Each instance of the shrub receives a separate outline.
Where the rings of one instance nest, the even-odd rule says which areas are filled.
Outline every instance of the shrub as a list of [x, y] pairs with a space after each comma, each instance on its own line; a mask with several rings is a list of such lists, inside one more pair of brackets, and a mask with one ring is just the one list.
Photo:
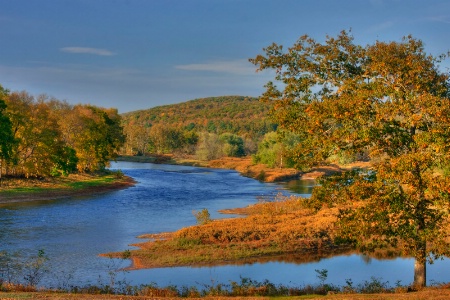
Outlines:
[[197, 224], [201, 225], [209, 223], [212, 221], [210, 217], [210, 215], [209, 211], [205, 208], [204, 209], [198, 212], [194, 211], [193, 213], [196, 218], [197, 222]]

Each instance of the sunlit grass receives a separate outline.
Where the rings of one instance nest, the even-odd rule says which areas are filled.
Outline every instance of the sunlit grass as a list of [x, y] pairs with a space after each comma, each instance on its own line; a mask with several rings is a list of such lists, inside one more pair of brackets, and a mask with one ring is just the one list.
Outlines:
[[[161, 239], [157, 236], [145, 236], [152, 240], [137, 245], [140, 249], [130, 251], [134, 268], [170, 267], [177, 266], [195, 266], [250, 263], [268, 261], [311, 262], [326, 257], [351, 251], [350, 246], [334, 244], [334, 225], [338, 209], [323, 210], [318, 215], [310, 209], [303, 207], [302, 198], [296, 197], [285, 197], [280, 195], [276, 201], [259, 203], [243, 209], [227, 211], [233, 213], [247, 214], [247, 217], [215, 220], [204, 224], [180, 229], [171, 235]], [[113, 253], [115, 257], [120, 257], [121, 253]]]
[[122, 188], [133, 184], [132, 178], [124, 177], [120, 171], [114, 172], [107, 172], [91, 174], [72, 174], [66, 177], [29, 178], [3, 178], [0, 190], [0, 203], [16, 202], [42, 200], [46, 200], [64, 198], [70, 196], [76, 196], [80, 194], [104, 192], [116, 188]]
[[48, 190], [47, 188], [35, 187], [16, 187], [18, 188], [14, 188], [6, 190], [0, 190], [0, 195], [2, 194], [6, 194], [25, 193], [36, 193]]
[[80, 181], [75, 181], [69, 182], [65, 184], [65, 187], [69, 188], [78, 189], [83, 189], [89, 187], [93, 187], [102, 185], [116, 181], [118, 179], [113, 175], [102, 175], [104, 176], [90, 178], [86, 180]]

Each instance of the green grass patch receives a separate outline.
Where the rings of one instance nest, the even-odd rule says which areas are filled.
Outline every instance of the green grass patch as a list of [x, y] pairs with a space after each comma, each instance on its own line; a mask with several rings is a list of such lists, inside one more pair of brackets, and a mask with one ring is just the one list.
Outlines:
[[39, 187], [18, 187], [16, 188], [0, 191], [0, 195], [4, 194], [5, 195], [10, 195], [22, 193], [35, 193], [44, 192], [49, 190], [49, 188]]
[[34, 178], [24, 179], [26, 178], [6, 178], [0, 188], [0, 203], [21, 202], [58, 199], [75, 196], [90, 195], [93, 193], [102, 193], [117, 188], [122, 188], [133, 184], [132, 180], [124, 175], [121, 171], [114, 172], [106, 171], [106, 172], [95, 174], [72, 174], [67, 177], [51, 177], [38, 179]]
[[115, 182], [118, 179], [113, 175], [108, 175], [97, 178], [93, 178], [88, 180], [79, 181], [67, 182], [66, 187], [74, 189], [84, 189], [86, 188], [99, 186]]

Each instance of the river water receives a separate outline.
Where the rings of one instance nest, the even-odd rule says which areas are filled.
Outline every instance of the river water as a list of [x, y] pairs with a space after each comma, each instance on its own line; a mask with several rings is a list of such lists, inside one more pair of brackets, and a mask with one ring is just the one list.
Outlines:
[[[48, 286], [56, 286], [65, 284], [84, 285], [108, 282], [115, 270], [126, 266], [130, 262], [98, 257], [100, 253], [134, 249], [130, 244], [142, 241], [136, 237], [142, 234], [172, 231], [197, 223], [192, 211], [208, 209], [213, 219], [228, 217], [220, 214], [217, 210], [245, 206], [263, 199], [273, 199], [278, 193], [307, 195], [312, 190], [312, 182], [281, 184], [268, 184], [240, 176], [236, 171], [141, 163], [120, 162], [112, 164], [111, 169], [119, 169], [136, 180], [137, 184], [130, 188], [98, 196], [13, 204], [0, 206], [0, 249], [23, 256], [32, 255], [43, 249], [48, 257], [52, 272], [45, 277], [42, 283]], [[119, 276], [134, 285], [154, 283], [160, 286], [175, 285], [198, 286], [239, 281], [242, 277], [260, 281], [268, 280], [274, 283], [296, 286], [319, 283], [316, 270], [328, 269], [327, 283], [345, 286], [345, 280], [350, 279], [356, 284], [369, 280], [373, 277], [388, 281], [392, 286], [398, 281], [405, 285], [412, 282], [414, 261], [410, 259], [377, 260], [354, 254], [343, 255], [302, 264], [275, 262], [195, 268], [186, 267], [143, 270], [120, 272]], [[447, 258], [428, 267], [428, 282], [450, 282], [450, 264]]]

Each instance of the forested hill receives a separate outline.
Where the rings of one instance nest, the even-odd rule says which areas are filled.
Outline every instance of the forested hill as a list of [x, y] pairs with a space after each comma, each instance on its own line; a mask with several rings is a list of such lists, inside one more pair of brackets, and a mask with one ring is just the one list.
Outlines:
[[212, 97], [192, 100], [183, 103], [156, 107], [145, 110], [141, 110], [122, 114], [124, 128], [127, 132], [132, 127], [138, 126], [151, 127], [159, 124], [184, 130], [194, 130], [198, 132], [206, 131], [212, 133], [221, 134], [226, 132], [258, 139], [268, 132], [274, 130], [275, 126], [268, 118], [268, 113], [270, 108], [270, 104], [260, 102], [259, 99], [240, 96], [224, 96], [220, 97]]

